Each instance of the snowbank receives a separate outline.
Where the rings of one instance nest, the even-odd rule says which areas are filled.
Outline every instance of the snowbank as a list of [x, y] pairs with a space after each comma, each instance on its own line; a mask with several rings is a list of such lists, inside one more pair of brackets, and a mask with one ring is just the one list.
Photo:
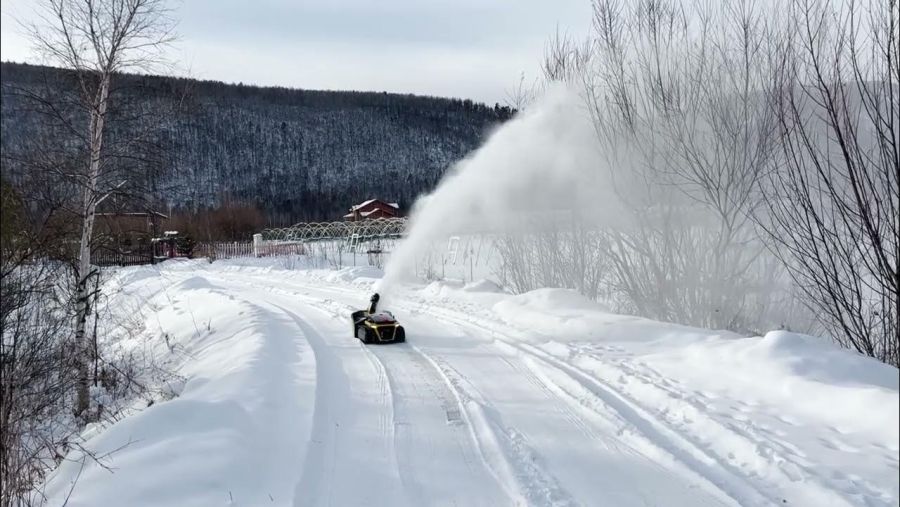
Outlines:
[[487, 279], [480, 279], [467, 284], [461, 289], [464, 291], [471, 292], [503, 293], [503, 289], [496, 283]]
[[[782, 331], [772, 331], [761, 337], [742, 337], [733, 333], [711, 331], [607, 313], [603, 306], [566, 289], [540, 289], [520, 295], [508, 297], [493, 306], [493, 311], [509, 325], [528, 330], [539, 336], [539, 341], [572, 344], [594, 342], [628, 348], [661, 373], [681, 380], [698, 390], [751, 403], [765, 403], [778, 406], [784, 412], [815, 420], [825, 420], [841, 432], [862, 433], [882, 442], [890, 449], [897, 450], [900, 430], [900, 383], [897, 369], [873, 359], [836, 346], [824, 339]], [[560, 350], [559, 346], [549, 345], [548, 350]], [[568, 352], [572, 347], [561, 347]]]
[[804, 418], [826, 421], [838, 431], [844, 433], [863, 433], [895, 450], [900, 449], [900, 402], [897, 369], [878, 361], [838, 347], [823, 339], [782, 331], [772, 331], [761, 337], [714, 341], [693, 344], [652, 354], [649, 359], [661, 371], [697, 383], [715, 381], [714, 390], [724, 397], [734, 397], [745, 402], [782, 405], [784, 411]]
[[327, 274], [323, 279], [328, 282], [334, 282], [371, 283], [383, 277], [383, 271], [378, 268], [370, 266], [355, 266], [342, 268]]
[[566, 289], [539, 289], [521, 295], [511, 296], [500, 301], [493, 306], [493, 312], [509, 325], [524, 328], [545, 338], [563, 342], [601, 340], [615, 340], [626, 339], [633, 342], [657, 340], [667, 338], [684, 342], [716, 336], [722, 333], [659, 322], [637, 317], [609, 313], [606, 307], [590, 300], [572, 290]]
[[146, 506], [171, 505], [187, 506], [289, 504], [294, 495], [295, 470], [299, 468], [310, 431], [315, 387], [315, 362], [311, 349], [297, 338], [298, 330], [263, 306], [237, 298], [202, 274], [190, 274], [204, 265], [195, 266], [181, 277], [173, 276], [183, 265], [168, 262], [163, 268], [122, 269], [111, 282], [135, 289], [139, 285], [157, 290], [152, 297], [137, 289], [119, 298], [132, 298], [147, 318], [142, 340], [131, 340], [136, 346], [147, 347], [182, 379], [169, 386], [177, 398], [140, 409], [85, 442], [100, 463], [75, 451], [47, 480], [45, 490], [49, 505], [88, 506], [111, 505]]

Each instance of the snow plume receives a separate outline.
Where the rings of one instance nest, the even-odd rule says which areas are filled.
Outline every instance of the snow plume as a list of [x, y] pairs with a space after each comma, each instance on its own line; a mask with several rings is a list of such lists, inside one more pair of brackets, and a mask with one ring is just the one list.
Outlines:
[[573, 212], [599, 214], [604, 192], [598, 167], [602, 160], [597, 150], [598, 146], [588, 112], [578, 94], [566, 88], [558, 87], [549, 90], [539, 101], [494, 132], [483, 146], [451, 168], [436, 190], [418, 201], [413, 209], [407, 237], [392, 255], [378, 289], [384, 297], [389, 297], [394, 286], [412, 273], [417, 259], [436, 241], [441, 241], [454, 234], [479, 231], [501, 232], [513, 230], [521, 223], [521, 217], [534, 213]]

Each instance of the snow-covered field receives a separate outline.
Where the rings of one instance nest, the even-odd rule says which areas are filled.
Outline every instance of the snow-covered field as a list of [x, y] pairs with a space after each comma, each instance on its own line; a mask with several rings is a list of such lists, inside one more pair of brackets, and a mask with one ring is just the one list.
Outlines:
[[365, 346], [351, 336], [350, 311], [364, 306], [380, 273], [372, 268], [349, 268], [336, 272], [192, 261], [122, 269], [106, 284], [114, 305], [133, 309], [144, 322], [143, 333], [120, 345], [145, 349], [185, 379], [168, 386], [177, 396], [137, 411], [110, 427], [94, 431], [87, 448], [106, 457], [101, 465], [72, 456], [45, 483], [50, 505], [89, 506], [438, 505], [636, 505], [685, 506], [718, 505], [879, 506], [899, 503], [898, 370], [808, 337], [780, 331], [749, 338], [610, 314], [570, 291], [546, 289], [518, 296], [500, 293], [491, 283], [408, 285], [392, 298], [393, 310], [408, 331], [406, 344]]

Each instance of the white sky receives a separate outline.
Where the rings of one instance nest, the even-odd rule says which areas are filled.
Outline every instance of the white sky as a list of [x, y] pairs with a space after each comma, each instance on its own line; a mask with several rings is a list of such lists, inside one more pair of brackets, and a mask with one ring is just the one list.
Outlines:
[[[470, 98], [490, 103], [503, 102], [523, 72], [529, 80], [537, 76], [546, 41], [558, 30], [582, 37], [587, 33], [591, 14], [590, 0], [292, 0], [183, 0], [172, 4], [180, 38], [169, 55], [177, 64], [177, 73], [197, 78], [312, 89], [369, 90]], [[30, 21], [36, 0], [4, 0], [0, 5], [0, 59], [38, 63], [16, 20]]]

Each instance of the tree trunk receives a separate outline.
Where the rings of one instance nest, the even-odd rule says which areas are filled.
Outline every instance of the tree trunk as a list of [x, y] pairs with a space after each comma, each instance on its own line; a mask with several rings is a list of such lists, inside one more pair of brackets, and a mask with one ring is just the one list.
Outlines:
[[101, 168], [101, 154], [110, 78], [109, 74], [103, 74], [101, 79], [99, 90], [91, 112], [90, 133], [90, 164], [84, 191], [82, 231], [80, 243], [76, 293], [76, 323], [74, 347], [77, 379], [76, 407], [75, 411], [77, 415], [88, 415], [89, 397], [89, 360], [91, 351], [85, 339], [87, 320], [91, 312], [90, 305], [89, 282], [93, 272], [91, 262], [91, 243], [98, 199], [98, 184]]

